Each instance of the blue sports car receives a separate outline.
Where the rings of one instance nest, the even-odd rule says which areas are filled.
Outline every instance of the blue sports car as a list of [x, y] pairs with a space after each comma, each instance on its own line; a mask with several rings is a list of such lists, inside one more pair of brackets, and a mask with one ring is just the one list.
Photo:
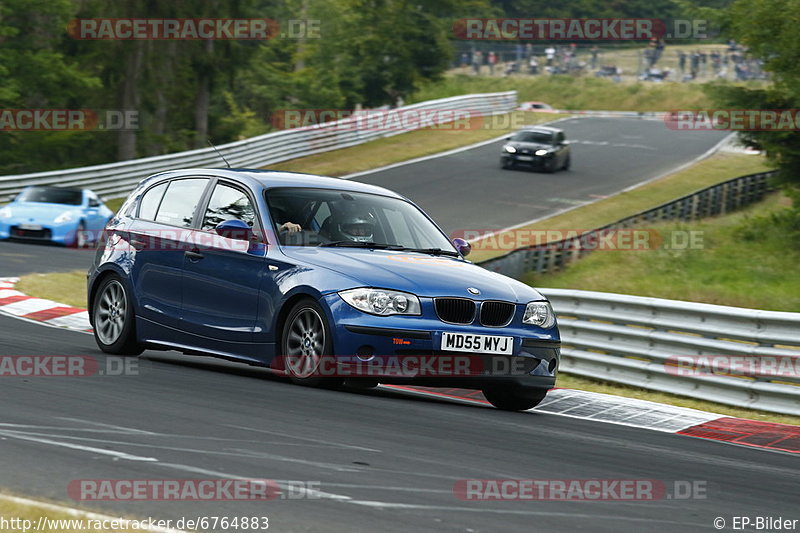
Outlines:
[[137, 355], [146, 348], [178, 350], [190, 355], [210, 355], [275, 369], [301, 385], [337, 386], [343, 383], [365, 387], [386, 383], [458, 387], [482, 390], [492, 405], [505, 410], [523, 410], [536, 406], [554, 385], [560, 357], [560, 339], [553, 310], [543, 295], [525, 284], [479, 267], [466, 260], [469, 244], [457, 238], [452, 243], [443, 231], [411, 201], [389, 190], [352, 181], [295, 173], [232, 169], [194, 169], [163, 172], [143, 180], [108, 225], [88, 274], [89, 315], [99, 349], [112, 354]]
[[26, 188], [10, 203], [0, 208], [0, 239], [21, 239], [53, 242], [69, 246], [83, 247], [96, 242], [113, 213], [91, 190], [42, 186], [31, 186]]

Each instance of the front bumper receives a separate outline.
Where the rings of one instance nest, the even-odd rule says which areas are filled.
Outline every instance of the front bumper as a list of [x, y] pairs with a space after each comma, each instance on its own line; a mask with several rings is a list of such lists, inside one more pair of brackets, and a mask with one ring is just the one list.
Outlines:
[[28, 223], [23, 223], [13, 220], [0, 222], [0, 240], [9, 239], [30, 241], [51, 242], [65, 245], [70, 244], [74, 241], [75, 237], [76, 228], [74, 223], [54, 224], [36, 224], [37, 229], [24, 229], [20, 226]]
[[504, 153], [501, 157], [501, 162], [506, 165], [514, 164], [525, 165], [537, 168], [543, 168], [547, 166], [553, 158], [553, 155], [537, 156], [532, 154], [510, 153]]
[[[385, 383], [467, 388], [471, 389], [512, 388], [523, 394], [527, 391], [533, 396], [554, 387], [560, 356], [560, 341], [557, 325], [548, 330], [520, 324], [525, 305], [518, 305], [510, 325], [503, 327], [488, 327], [477, 325], [459, 325], [444, 323], [438, 319], [431, 298], [420, 298], [422, 316], [374, 316], [354, 309], [334, 293], [323, 297], [330, 315], [336, 364], [340, 377], [369, 378]], [[505, 355], [442, 350], [442, 332], [513, 337], [513, 353]]]

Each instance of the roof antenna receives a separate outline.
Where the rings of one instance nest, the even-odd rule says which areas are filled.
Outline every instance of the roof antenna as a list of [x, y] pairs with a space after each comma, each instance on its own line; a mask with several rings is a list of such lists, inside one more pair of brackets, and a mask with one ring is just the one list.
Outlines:
[[211, 139], [206, 140], [208, 143], [216, 152], [222, 159], [230, 170], [231, 167], [230, 163], [227, 160], [212, 142]]

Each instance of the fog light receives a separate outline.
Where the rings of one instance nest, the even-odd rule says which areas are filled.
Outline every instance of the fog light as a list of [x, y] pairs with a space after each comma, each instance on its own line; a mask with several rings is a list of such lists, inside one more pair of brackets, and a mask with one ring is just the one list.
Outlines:
[[374, 347], [367, 345], [363, 345], [357, 349], [356, 353], [356, 357], [360, 360], [365, 362], [373, 359], [374, 355]]

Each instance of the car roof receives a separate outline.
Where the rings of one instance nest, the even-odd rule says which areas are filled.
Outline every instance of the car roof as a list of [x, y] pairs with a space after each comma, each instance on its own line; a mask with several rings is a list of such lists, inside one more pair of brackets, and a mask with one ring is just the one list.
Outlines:
[[232, 179], [249, 185], [254, 188], [260, 186], [266, 188], [291, 187], [333, 189], [377, 194], [399, 198], [405, 198], [401, 195], [385, 188], [345, 179], [303, 173], [271, 170], [231, 168], [193, 168], [168, 171], [156, 174], [147, 178], [141, 183], [159, 178], [171, 178], [187, 176], [213, 176]]

